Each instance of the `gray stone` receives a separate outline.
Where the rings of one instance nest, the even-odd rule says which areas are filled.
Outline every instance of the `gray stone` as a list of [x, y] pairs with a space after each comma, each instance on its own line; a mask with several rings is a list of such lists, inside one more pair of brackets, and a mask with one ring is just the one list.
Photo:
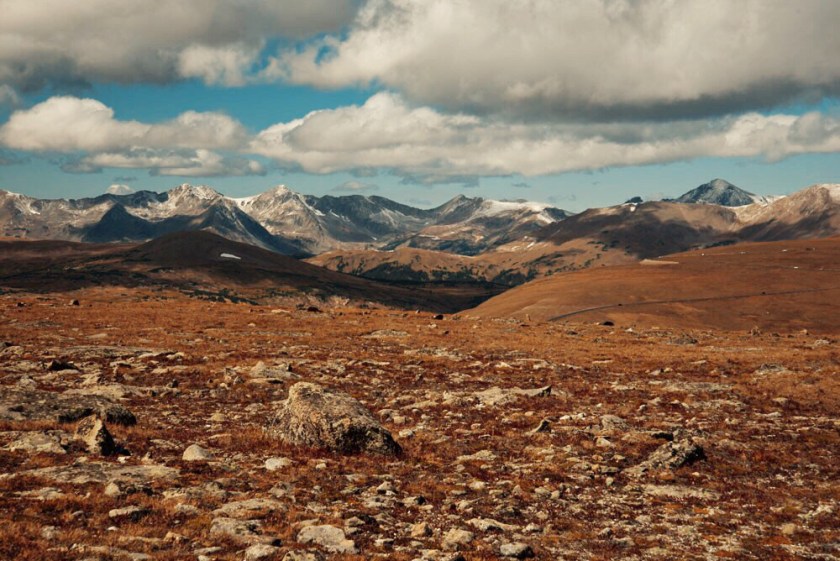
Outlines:
[[89, 453], [105, 456], [112, 455], [118, 451], [113, 438], [102, 419], [92, 416], [82, 419], [78, 424], [74, 436], [74, 438], [84, 443]]
[[676, 469], [706, 458], [703, 448], [692, 438], [683, 438], [683, 439], [667, 442], [658, 448], [643, 462], [627, 470], [626, 474], [638, 476], [650, 470], [672, 469]]
[[214, 459], [214, 457], [212, 453], [204, 448], [196, 444], [192, 444], [184, 452], [182, 457], [184, 461], [194, 462], [195, 461], [210, 461]]
[[292, 461], [288, 458], [282, 457], [275, 457], [266, 459], [264, 466], [267, 471], [276, 471], [280, 469], [288, 467], [292, 465]]
[[287, 552], [281, 561], [324, 561], [325, 559], [321, 553], [316, 551], [297, 550], [293, 550]]
[[254, 498], [228, 503], [212, 512], [214, 516], [241, 519], [247, 519], [264, 518], [274, 512], [286, 509], [282, 503], [273, 499]]
[[262, 541], [261, 531], [262, 525], [258, 520], [241, 520], [223, 517], [213, 519], [210, 529], [210, 534], [213, 535], [226, 537], [240, 544], [253, 544]]
[[298, 534], [297, 541], [304, 544], [313, 543], [321, 546], [331, 553], [343, 553], [356, 554], [358, 551], [353, 541], [346, 538], [345, 532], [341, 529], [330, 525], [316, 525], [304, 527]]
[[256, 544], [247, 548], [244, 553], [244, 561], [262, 561], [274, 558], [279, 555], [280, 548], [272, 545], [264, 544]]
[[345, 454], [368, 452], [386, 455], [396, 455], [401, 453], [401, 447], [396, 443], [391, 435], [362, 404], [348, 394], [311, 383], [300, 382], [290, 387], [288, 399], [282, 403], [269, 431], [273, 436], [291, 444], [322, 448]]
[[530, 546], [521, 542], [516, 542], [512, 543], [505, 543], [500, 546], [500, 554], [504, 557], [510, 557], [518, 559], [526, 559], [535, 557], [535, 554]]
[[420, 522], [411, 526], [410, 532], [410, 536], [414, 538], [421, 538], [431, 536], [432, 532], [432, 529], [428, 523], [424, 522]]
[[134, 522], [138, 521], [150, 513], [149, 509], [137, 506], [129, 506], [121, 508], [109, 510], [109, 518], [116, 520], [128, 520]]
[[50, 434], [42, 433], [25, 433], [8, 445], [9, 451], [25, 451], [34, 453], [66, 454], [66, 450], [62, 447], [58, 438]]
[[471, 532], [466, 530], [454, 528], [449, 530], [443, 537], [442, 543], [442, 547], [447, 550], [457, 550], [473, 541], [476, 536]]

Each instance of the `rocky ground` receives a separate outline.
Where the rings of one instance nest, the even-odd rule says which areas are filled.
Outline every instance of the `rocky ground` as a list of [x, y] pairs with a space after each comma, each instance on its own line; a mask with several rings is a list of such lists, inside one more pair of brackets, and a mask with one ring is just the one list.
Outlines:
[[[688, 331], [572, 323], [541, 324], [385, 310], [253, 305], [197, 300], [173, 292], [110, 288], [49, 295], [4, 294], [0, 304], [0, 560], [97, 559], [303, 559], [483, 560], [509, 558], [566, 559], [839, 559], [840, 555], [840, 356], [836, 338], [806, 333]], [[290, 392], [320, 396], [295, 420]], [[364, 430], [358, 430], [312, 404], [361, 416]], [[343, 441], [330, 431], [346, 430]]]

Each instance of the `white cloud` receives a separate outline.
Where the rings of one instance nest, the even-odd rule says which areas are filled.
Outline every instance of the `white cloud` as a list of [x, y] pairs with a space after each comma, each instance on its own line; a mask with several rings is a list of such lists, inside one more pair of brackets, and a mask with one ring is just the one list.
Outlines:
[[112, 184], [107, 188], [106, 193], [116, 195], [124, 195], [131, 194], [135, 192], [135, 190], [129, 186], [124, 184]]
[[749, 113], [741, 116], [678, 122], [610, 123], [604, 125], [511, 123], [505, 121], [454, 114], [444, 114], [429, 108], [414, 108], [395, 94], [381, 93], [373, 96], [363, 105], [314, 112], [301, 119], [276, 125], [259, 133], [251, 144], [251, 151], [316, 174], [361, 169], [388, 168], [414, 180], [444, 181], [471, 176], [519, 174], [530, 176], [609, 167], [661, 163], [707, 156], [734, 157], [758, 157], [774, 160], [801, 153], [840, 151], [840, 120], [816, 112], [802, 116]]
[[241, 124], [223, 113], [209, 113], [185, 112], [173, 120], [158, 124], [149, 124], [136, 121], [123, 121], [115, 119], [113, 109], [96, 100], [71, 97], [53, 97], [29, 109], [16, 111], [0, 129], [0, 144], [16, 149], [40, 152], [107, 151], [121, 150], [136, 147], [159, 148], [204, 148], [211, 149], [236, 148], [246, 141], [247, 135]]
[[198, 177], [265, 175], [265, 168], [257, 161], [239, 157], [229, 157], [207, 150], [200, 149], [195, 151], [137, 150], [124, 153], [101, 153], [84, 158], [81, 162], [94, 168], [142, 168], [149, 169], [152, 175]]
[[266, 40], [277, 37], [299, 38], [338, 29], [350, 19], [355, 9], [355, 0], [153, 0], [90, 0], [78, 1], [56, 0], [0, 0], [0, 81], [21, 90], [34, 90], [49, 85], [106, 81], [123, 83], [146, 82], [165, 82], [197, 76], [211, 83], [236, 84]]
[[374, 83], [397, 90], [413, 102], [467, 112], [584, 119], [697, 117], [767, 107], [798, 97], [840, 92], [840, 33], [835, 29], [840, 18], [840, 3], [817, 0], [746, 0], [735, 2], [725, 0], [578, 0], [562, 2], [549, 0], [369, 0], [345, 36], [331, 35], [304, 48], [280, 53], [265, 73], [322, 88]]
[[53, 97], [29, 109], [14, 112], [7, 123], [0, 127], [0, 145], [19, 150], [66, 154], [71, 155], [61, 163], [62, 170], [72, 173], [93, 173], [105, 168], [145, 168], [155, 174], [184, 176], [261, 175], [267, 173], [260, 162], [238, 156], [227, 156], [216, 151], [236, 151], [248, 143], [249, 135], [239, 122], [224, 114], [188, 111], [169, 121], [154, 123], [117, 120], [111, 108], [96, 100], [71, 97]]
[[202, 45], [193, 45], [186, 48], [179, 54], [178, 69], [181, 76], [201, 78], [206, 84], [220, 84], [228, 86], [240, 86], [245, 84], [247, 80], [246, 75], [259, 56], [261, 46], [257, 47], [239, 44], [220, 47], [213, 47]]

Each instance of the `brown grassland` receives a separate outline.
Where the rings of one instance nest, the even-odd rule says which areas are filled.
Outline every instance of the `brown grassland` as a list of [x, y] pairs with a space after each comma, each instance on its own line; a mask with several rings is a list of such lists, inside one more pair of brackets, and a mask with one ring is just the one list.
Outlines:
[[[106, 287], [48, 294], [8, 293], [0, 297], [0, 388], [5, 392], [0, 417], [0, 560], [104, 559], [242, 559], [246, 543], [210, 531], [220, 506], [248, 499], [274, 500], [274, 507], [245, 515], [261, 524], [253, 540], [280, 544], [274, 558], [314, 546], [297, 543], [298, 530], [312, 522], [344, 528], [359, 554], [321, 552], [329, 559], [499, 559], [503, 543], [528, 543], [537, 559], [838, 559], [840, 553], [840, 357], [835, 334], [764, 330], [721, 331], [680, 328], [607, 326], [571, 319], [552, 323], [481, 319], [464, 314], [434, 319], [430, 313], [336, 307], [314, 310], [201, 300], [163, 289]], [[359, 399], [394, 435], [405, 451], [401, 457], [345, 456], [277, 443], [262, 432], [291, 384], [298, 379], [340, 389]], [[136, 426], [108, 425], [115, 439], [126, 451], [120, 456], [96, 457], [68, 438], [75, 426], [48, 416], [20, 416], [28, 410], [8, 397], [18, 390], [68, 396], [91, 394], [117, 400], [137, 416]], [[632, 472], [667, 440], [685, 435], [701, 443], [705, 457], [688, 465]], [[175, 470], [171, 477], [150, 478], [116, 495], [103, 492], [109, 480], [120, 480], [120, 468], [162, 465]], [[9, 449], [12, 442], [32, 433], [57, 435], [67, 453]], [[209, 462], [184, 462], [183, 449], [196, 442], [214, 454]], [[251, 370], [260, 361], [289, 373], [269, 384]], [[469, 530], [472, 539], [458, 546], [446, 542], [451, 529]], [[138, 517], [109, 517], [110, 510], [130, 506], [143, 509]], [[269, 457], [289, 458], [286, 466], [270, 472], [263, 465]], [[550, 395], [521, 395], [508, 390], [551, 387]], [[69, 361], [76, 369], [50, 369], [52, 360]], [[411, 533], [424, 521], [430, 533]], [[95, 467], [102, 477], [80, 477]], [[531, 432], [545, 419], [548, 431]]]

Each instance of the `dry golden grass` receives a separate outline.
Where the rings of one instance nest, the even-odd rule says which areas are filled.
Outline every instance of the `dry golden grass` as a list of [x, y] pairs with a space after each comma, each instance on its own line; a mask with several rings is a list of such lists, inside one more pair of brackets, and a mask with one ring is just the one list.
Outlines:
[[[425, 520], [437, 531], [422, 547], [437, 548], [444, 532], [479, 516], [517, 525], [538, 524], [544, 531], [523, 535], [541, 558], [653, 558], [658, 547], [672, 557], [795, 559], [798, 550], [813, 554], [840, 540], [835, 513], [804, 518], [820, 506], [839, 504], [838, 413], [840, 358], [835, 340], [798, 332], [783, 334], [661, 328], [627, 329], [582, 323], [544, 324], [450, 316], [437, 321], [428, 314], [346, 308], [317, 314], [294, 308], [208, 302], [168, 292], [106, 288], [53, 295], [3, 295], [0, 339], [22, 347], [0, 350], [0, 385], [14, 386], [22, 360], [42, 366], [48, 356], [62, 356], [78, 365], [81, 372], [53, 377], [40, 366], [30, 374], [40, 390], [61, 391], [78, 388], [85, 376], [98, 374], [100, 383], [141, 389], [122, 400], [139, 418], [136, 427], [111, 426], [114, 437], [132, 453], [123, 460], [106, 459], [112, 466], [160, 463], [180, 470], [176, 482], [154, 481], [149, 490], [114, 499], [102, 494], [103, 485], [58, 483], [24, 472], [53, 465], [70, 465], [86, 454], [78, 450], [62, 456], [0, 450], [0, 485], [0, 559], [65, 559], [96, 555], [73, 545], [114, 547], [163, 559], [195, 559], [194, 549], [217, 544], [215, 559], [241, 559], [241, 545], [207, 534], [216, 508], [240, 498], [269, 498], [276, 485], [286, 486], [282, 509], [263, 518], [264, 533], [295, 549], [299, 523], [310, 520], [340, 526], [351, 516], [377, 516], [380, 509], [365, 504], [384, 480], [394, 481], [399, 499], [422, 496], [430, 511], [397, 503], [385, 510], [389, 518], [352, 536], [363, 554], [332, 559], [414, 559], [419, 554], [405, 528]], [[398, 438], [406, 453], [398, 460], [362, 455], [343, 457], [321, 450], [293, 447], [267, 437], [263, 429], [292, 380], [273, 385], [250, 383], [250, 370], [257, 362], [290, 364], [292, 375], [348, 391], [373, 411], [394, 434], [407, 427], [415, 431], [414, 438]], [[623, 472], [647, 458], [663, 441], [646, 432], [676, 429], [705, 436], [706, 461], [673, 471], [651, 473], [640, 484]], [[479, 406], [472, 394], [491, 388], [533, 388], [552, 385], [552, 398], [519, 398], [503, 406]], [[678, 486], [718, 493], [718, 500], [646, 495], [635, 489], [641, 484]], [[469, 559], [498, 559], [498, 541], [510, 536], [479, 532], [464, 554]], [[36, 421], [1, 421], [0, 432], [62, 430], [72, 433], [73, 425]], [[596, 444], [601, 414], [626, 418], [632, 430], [607, 433], [609, 449]], [[145, 506], [151, 513], [135, 522], [113, 522], [108, 511], [129, 504]], [[182, 461], [183, 449], [194, 442], [209, 448], [219, 461], [208, 463]], [[54, 486], [66, 497], [43, 501], [17, 495]], [[164, 492], [171, 488], [216, 490], [184, 498], [164, 498]], [[262, 468], [269, 457], [288, 457], [293, 464], [274, 473]], [[457, 457], [491, 449], [497, 460], [457, 462]], [[374, 541], [381, 533], [395, 538], [395, 550], [380, 549]], [[549, 419], [552, 432], [528, 434], [543, 419]], [[189, 516], [176, 510], [180, 501], [200, 509]], [[690, 525], [695, 533], [680, 538], [675, 528]], [[162, 541], [170, 530], [184, 537], [183, 541]], [[46, 525], [58, 528], [51, 540], [41, 534]], [[800, 531], [782, 533], [784, 524], [796, 524]], [[468, 488], [474, 481], [487, 485], [482, 491]]]

